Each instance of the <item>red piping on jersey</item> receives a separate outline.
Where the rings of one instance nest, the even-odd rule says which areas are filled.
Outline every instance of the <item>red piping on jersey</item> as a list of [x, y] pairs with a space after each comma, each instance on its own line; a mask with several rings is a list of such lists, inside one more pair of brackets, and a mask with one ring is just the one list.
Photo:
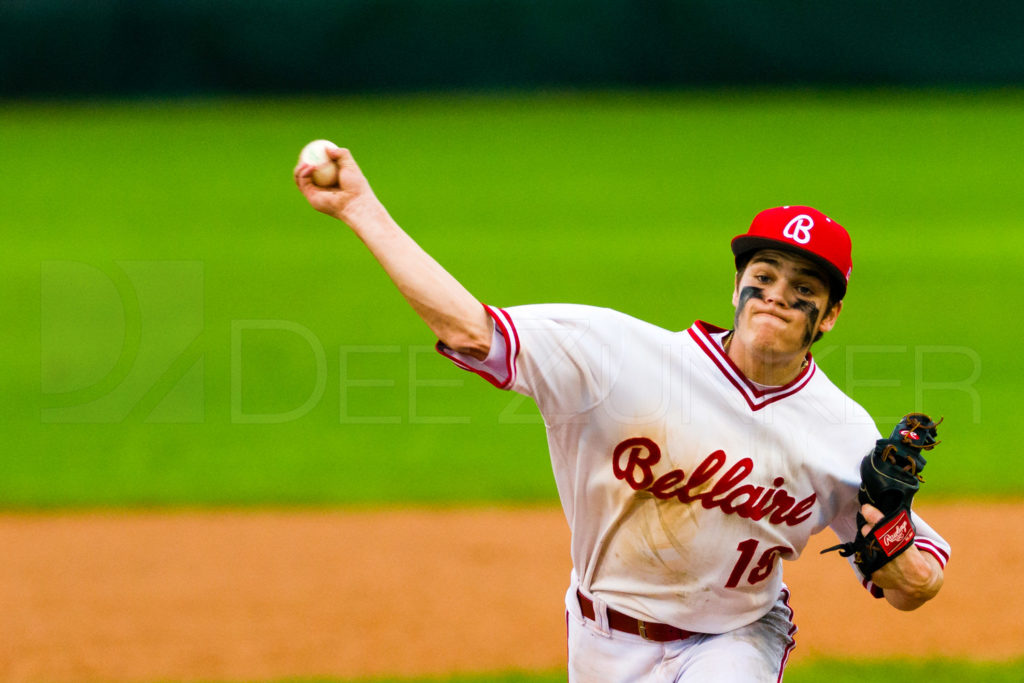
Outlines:
[[768, 389], [761, 389], [755, 386], [735, 364], [719, 345], [712, 339], [711, 334], [725, 332], [726, 330], [702, 321], [697, 321], [686, 331], [740, 393], [754, 412], [769, 404], [787, 397], [802, 389], [810, 380], [816, 370], [816, 366], [810, 353], [807, 354], [808, 363], [792, 381], [780, 387], [772, 387]]
[[794, 618], [794, 612], [789, 603], [790, 594], [787, 588], [783, 587], [781, 595], [783, 603], [789, 612], [790, 627], [787, 633], [791, 641], [787, 644], [780, 662], [779, 673], [776, 683], [782, 683], [784, 671], [788, 661], [789, 656], [796, 645], [795, 639], [793, 637], [797, 629]]
[[449, 359], [460, 368], [477, 374], [499, 389], [508, 389], [514, 383], [516, 371], [516, 362], [519, 351], [519, 339], [511, 318], [506, 311], [483, 304], [484, 309], [496, 323], [499, 333], [504, 337], [506, 344], [505, 367], [507, 377], [503, 380], [493, 375], [484, 369], [472, 366], [455, 356], [452, 349], [439, 340], [435, 346], [437, 351]]
[[[492, 309], [501, 315], [507, 324], [507, 329], [499, 322], [499, 327], [506, 338], [507, 349], [506, 362], [509, 378], [507, 386], [511, 386], [517, 373], [516, 363], [520, 348], [520, 342], [517, 330], [511, 317], [505, 310], [500, 309]], [[491, 308], [485, 305], [485, 309], [494, 316]], [[512, 338], [507, 335], [510, 330]], [[510, 344], [514, 339], [514, 345]]]
[[933, 556], [939, 562], [940, 568], [945, 568], [950, 555], [934, 542], [929, 539], [921, 537], [917, 537], [914, 542], [915, 546], [922, 552], [927, 552]]

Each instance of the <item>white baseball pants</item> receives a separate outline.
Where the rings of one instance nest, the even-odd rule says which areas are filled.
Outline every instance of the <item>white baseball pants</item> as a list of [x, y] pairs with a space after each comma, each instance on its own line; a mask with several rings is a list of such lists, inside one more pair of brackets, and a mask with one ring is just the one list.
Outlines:
[[608, 619], [602, 616], [603, 602], [595, 600], [596, 621], [584, 618], [581, 614], [574, 584], [567, 593], [568, 683], [776, 683], [782, 680], [786, 660], [795, 643], [793, 636], [796, 630], [788, 603], [788, 592], [785, 588], [771, 611], [755, 623], [723, 634], [696, 635], [684, 640], [661, 643], [645, 640], [639, 636], [601, 627]]

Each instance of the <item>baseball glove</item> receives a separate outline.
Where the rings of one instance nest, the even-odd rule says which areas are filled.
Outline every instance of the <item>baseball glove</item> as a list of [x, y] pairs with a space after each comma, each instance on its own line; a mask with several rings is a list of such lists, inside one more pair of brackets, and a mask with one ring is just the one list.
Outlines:
[[860, 504], [871, 504], [885, 515], [865, 536], [861, 530], [867, 523], [861, 512], [857, 513], [857, 536], [853, 541], [828, 548], [821, 552], [839, 551], [842, 557], [853, 556], [855, 564], [864, 576], [869, 578], [872, 574], [909, 548], [917, 534], [910, 513], [912, 501], [923, 480], [921, 473], [926, 463], [922, 453], [936, 446], [936, 428], [939, 423], [922, 413], [912, 413], [903, 417], [887, 439], [879, 439], [870, 453], [863, 458], [860, 468], [862, 482], [858, 496]]

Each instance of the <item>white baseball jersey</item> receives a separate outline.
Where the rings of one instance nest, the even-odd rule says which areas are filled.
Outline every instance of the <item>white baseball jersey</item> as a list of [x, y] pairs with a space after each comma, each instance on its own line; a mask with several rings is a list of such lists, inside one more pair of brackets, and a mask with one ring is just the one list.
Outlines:
[[[860, 462], [880, 435], [868, 413], [832, 384], [810, 356], [796, 379], [781, 387], [762, 387], [748, 380], [725, 353], [720, 342], [727, 331], [699, 321], [683, 332], [668, 331], [612, 310], [577, 305], [553, 304], [487, 309], [496, 325], [489, 357], [483, 363], [438, 344], [438, 349], [461, 367], [478, 373], [496, 386], [532, 396], [544, 418], [557, 490], [572, 533], [571, 552], [575, 578], [581, 589], [631, 617], [704, 633], [723, 633], [754, 622], [771, 610], [783, 589], [781, 559], [795, 560], [813, 535], [830, 525], [843, 543], [854, 539]], [[946, 565], [950, 546], [916, 515], [917, 547]]]

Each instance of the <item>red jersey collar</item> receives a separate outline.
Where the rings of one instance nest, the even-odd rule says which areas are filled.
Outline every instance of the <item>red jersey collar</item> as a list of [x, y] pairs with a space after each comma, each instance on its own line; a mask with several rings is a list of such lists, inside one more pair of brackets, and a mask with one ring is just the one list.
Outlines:
[[752, 410], [756, 411], [769, 404], [794, 394], [807, 385], [816, 370], [816, 365], [809, 351], [806, 356], [807, 363], [793, 380], [782, 386], [761, 388], [749, 379], [736, 365], [713, 336], [726, 332], [726, 329], [698, 320], [686, 331], [719, 370], [742, 395]]

